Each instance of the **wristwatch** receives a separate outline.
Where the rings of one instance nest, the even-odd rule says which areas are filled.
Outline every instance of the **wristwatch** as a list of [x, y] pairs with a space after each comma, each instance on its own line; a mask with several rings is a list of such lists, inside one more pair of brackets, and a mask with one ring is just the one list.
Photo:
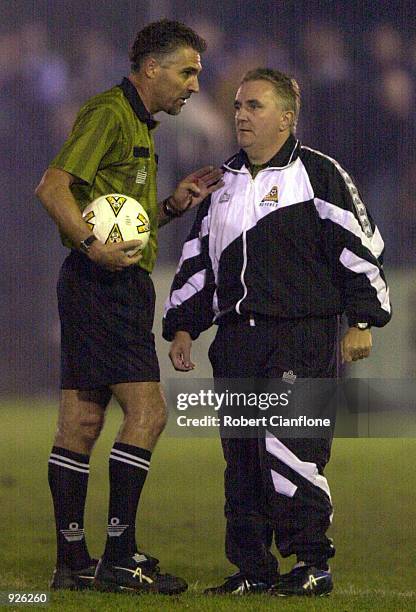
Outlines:
[[88, 253], [93, 242], [97, 240], [97, 237], [93, 234], [92, 234], [80, 242], [79, 250], [83, 252], [83, 253], [88, 254]]
[[168, 196], [162, 203], [162, 208], [165, 215], [167, 217], [171, 219], [179, 217], [186, 211], [184, 210], [179, 210], [172, 206], [171, 201], [171, 196]]
[[357, 322], [354, 326], [361, 330], [371, 329], [370, 328], [370, 326], [368, 322]]

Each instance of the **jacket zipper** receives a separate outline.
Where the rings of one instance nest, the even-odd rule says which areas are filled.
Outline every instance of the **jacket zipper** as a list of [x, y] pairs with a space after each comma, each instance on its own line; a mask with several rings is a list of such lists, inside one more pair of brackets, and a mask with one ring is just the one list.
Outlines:
[[[241, 314], [240, 306], [247, 296], [248, 290], [247, 286], [246, 286], [244, 277], [247, 266], [247, 236], [246, 238], [247, 231], [246, 227], [243, 231], [242, 239], [243, 241], [243, 264], [240, 276], [241, 283], [243, 287], [243, 295], [240, 299], [236, 304], [235, 308], [237, 313]], [[252, 191], [253, 189], [255, 197], [255, 181], [249, 172], [250, 182], [250, 196]], [[247, 206], [245, 205], [244, 209], [243, 228], [246, 224]], [[251, 200], [249, 200], [250, 205]]]

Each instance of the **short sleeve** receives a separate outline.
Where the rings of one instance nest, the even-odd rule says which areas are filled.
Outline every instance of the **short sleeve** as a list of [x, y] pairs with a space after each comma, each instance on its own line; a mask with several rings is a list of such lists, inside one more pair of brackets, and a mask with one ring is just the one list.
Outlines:
[[105, 159], [117, 142], [120, 133], [117, 116], [111, 108], [104, 106], [85, 107], [80, 111], [70, 135], [57, 155], [51, 163], [49, 167], [63, 169], [91, 186], [99, 168], [105, 165]]

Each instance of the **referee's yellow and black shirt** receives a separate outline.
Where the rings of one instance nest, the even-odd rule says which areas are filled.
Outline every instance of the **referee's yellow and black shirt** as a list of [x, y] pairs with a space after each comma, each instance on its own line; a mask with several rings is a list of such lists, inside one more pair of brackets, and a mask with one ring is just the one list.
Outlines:
[[[121, 84], [88, 100], [80, 110], [71, 133], [59, 153], [50, 164], [50, 168], [60, 168], [77, 178], [71, 186], [71, 190], [81, 210], [97, 197], [110, 193], [119, 193], [133, 197], [140, 202], [149, 216], [151, 231], [149, 240], [139, 264], [144, 269], [151, 272], [155, 263], [157, 252], [158, 209], [156, 180], [157, 162], [152, 131], [158, 125], [145, 107], [135, 87], [128, 79], [124, 78]], [[69, 248], [75, 247], [67, 237], [62, 236], [62, 243]]]

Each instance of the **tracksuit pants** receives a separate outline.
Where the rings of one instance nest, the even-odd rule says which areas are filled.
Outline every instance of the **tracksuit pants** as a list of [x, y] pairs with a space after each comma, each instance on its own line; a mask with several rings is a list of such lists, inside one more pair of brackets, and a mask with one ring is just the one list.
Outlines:
[[[221, 438], [226, 464], [225, 479], [226, 553], [228, 559], [246, 575], [273, 583], [278, 575], [278, 561], [269, 550], [274, 536], [277, 548], [284, 558], [295, 553], [297, 560], [323, 567], [336, 551], [326, 534], [332, 517], [331, 494], [323, 471], [330, 457], [331, 438], [278, 438], [274, 429], [256, 438]], [[338, 324], [337, 317], [280, 320], [256, 316], [227, 315], [220, 325], [209, 353], [215, 379], [277, 379], [290, 370], [299, 378], [334, 378], [336, 371]]]

